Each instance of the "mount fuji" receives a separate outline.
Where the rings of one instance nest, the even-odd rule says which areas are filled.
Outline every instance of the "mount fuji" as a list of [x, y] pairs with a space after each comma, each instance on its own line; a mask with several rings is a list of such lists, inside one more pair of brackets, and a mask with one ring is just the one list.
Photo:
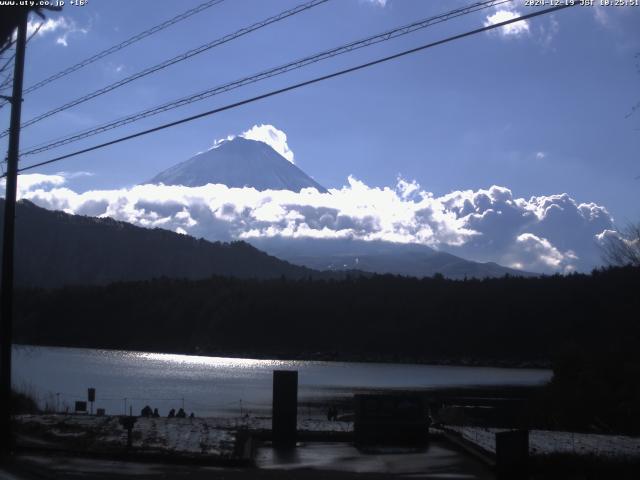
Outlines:
[[[268, 254], [296, 265], [323, 271], [343, 271], [356, 270], [373, 273], [383, 273], [420, 277], [431, 276], [438, 272], [448, 278], [461, 279], [467, 277], [485, 278], [502, 276], [506, 274], [527, 276], [532, 274], [507, 268], [494, 263], [481, 263], [468, 260], [421, 245], [342, 239], [291, 238], [278, 236], [246, 239], [248, 243]], [[240, 137], [236, 137], [223, 141], [211, 149], [159, 173], [147, 183], [195, 187], [211, 184], [222, 184], [232, 188], [250, 187], [259, 190], [286, 190], [298, 192], [305, 188], [314, 188], [325, 194], [327, 190], [265, 142]]]
[[264, 142], [235, 137], [231, 140], [225, 140], [212, 149], [197, 155], [188, 160], [161, 172], [148, 182], [152, 184], [179, 185], [193, 187], [211, 184], [222, 184], [234, 188], [252, 187], [258, 190], [288, 190], [298, 192], [305, 188], [314, 188], [323, 193], [327, 193], [326, 189]]

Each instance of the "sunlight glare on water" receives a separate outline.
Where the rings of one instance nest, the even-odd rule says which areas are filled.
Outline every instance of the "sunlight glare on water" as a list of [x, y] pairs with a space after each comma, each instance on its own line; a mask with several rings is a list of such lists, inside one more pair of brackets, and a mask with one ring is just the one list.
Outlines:
[[223, 368], [243, 369], [254, 368], [279, 368], [287, 365], [287, 362], [275, 360], [264, 360], [241, 358], [219, 357], [213, 357], [173, 354], [138, 352], [126, 352], [127, 355], [131, 355], [133, 358], [146, 359], [162, 363], [201, 366]]

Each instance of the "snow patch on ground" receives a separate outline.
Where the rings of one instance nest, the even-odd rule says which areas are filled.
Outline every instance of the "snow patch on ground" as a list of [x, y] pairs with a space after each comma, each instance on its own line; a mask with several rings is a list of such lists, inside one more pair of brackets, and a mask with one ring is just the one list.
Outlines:
[[[640, 458], [640, 437], [632, 437], [620, 435], [611, 435], [555, 431], [537, 430], [531, 430], [529, 438], [530, 454], [536, 456], [555, 454], [566, 454], [592, 456], [614, 459], [627, 459]], [[508, 429], [455, 426], [447, 426], [445, 430], [457, 433], [464, 439], [491, 453], [495, 453], [495, 434]]]
[[[134, 448], [144, 451], [151, 451], [229, 456], [233, 453], [236, 435], [232, 425], [216, 426], [210, 419], [190, 418], [138, 418], [132, 430], [132, 444]], [[87, 439], [95, 446], [105, 445], [114, 446], [126, 446], [127, 432], [120, 424], [119, 417], [99, 417], [75, 415], [25, 415], [18, 417], [20, 425], [28, 432], [42, 434], [45, 438], [54, 440]]]
[[[148, 451], [225, 456], [233, 455], [236, 433], [240, 430], [271, 430], [271, 416], [245, 416], [238, 417], [204, 418], [146, 418], [138, 417], [132, 431], [132, 446], [142, 451]], [[116, 416], [101, 417], [84, 415], [22, 415], [17, 417], [22, 430], [36, 436], [51, 440], [84, 442], [88, 448], [89, 442], [98, 448], [100, 445], [121, 446], [126, 445], [127, 433]], [[319, 418], [307, 418], [299, 417], [298, 424], [298, 431], [329, 432], [353, 432], [353, 422], [329, 421]]]

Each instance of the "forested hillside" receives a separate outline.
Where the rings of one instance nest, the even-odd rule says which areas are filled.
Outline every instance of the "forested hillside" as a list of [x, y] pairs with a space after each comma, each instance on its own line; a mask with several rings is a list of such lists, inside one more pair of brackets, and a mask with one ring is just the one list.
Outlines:
[[[292, 278], [300, 278], [315, 273], [308, 268], [292, 265], [269, 255], [243, 242], [222, 243], [203, 240], [161, 229], [146, 229], [108, 218], [88, 217], [43, 209], [27, 201], [20, 201], [17, 206], [16, 216], [15, 279], [17, 285], [26, 286], [54, 287], [68, 285], [105, 284], [116, 281], [144, 280], [159, 277], [202, 279], [213, 275], [234, 276], [244, 278], [277, 278], [283, 275]], [[0, 198], [0, 225], [4, 215], [4, 200]]]

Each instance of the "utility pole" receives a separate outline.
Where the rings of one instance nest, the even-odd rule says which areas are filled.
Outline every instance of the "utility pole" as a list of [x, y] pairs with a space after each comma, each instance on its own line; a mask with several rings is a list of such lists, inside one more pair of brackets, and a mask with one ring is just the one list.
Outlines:
[[0, 454], [3, 458], [10, 454], [13, 446], [13, 435], [11, 421], [11, 366], [12, 344], [13, 302], [13, 275], [15, 228], [15, 213], [20, 130], [24, 66], [27, 32], [28, 9], [24, 8], [20, 10], [17, 34], [12, 96], [11, 100], [11, 112], [7, 167], [3, 239], [0, 311], [0, 406]]

